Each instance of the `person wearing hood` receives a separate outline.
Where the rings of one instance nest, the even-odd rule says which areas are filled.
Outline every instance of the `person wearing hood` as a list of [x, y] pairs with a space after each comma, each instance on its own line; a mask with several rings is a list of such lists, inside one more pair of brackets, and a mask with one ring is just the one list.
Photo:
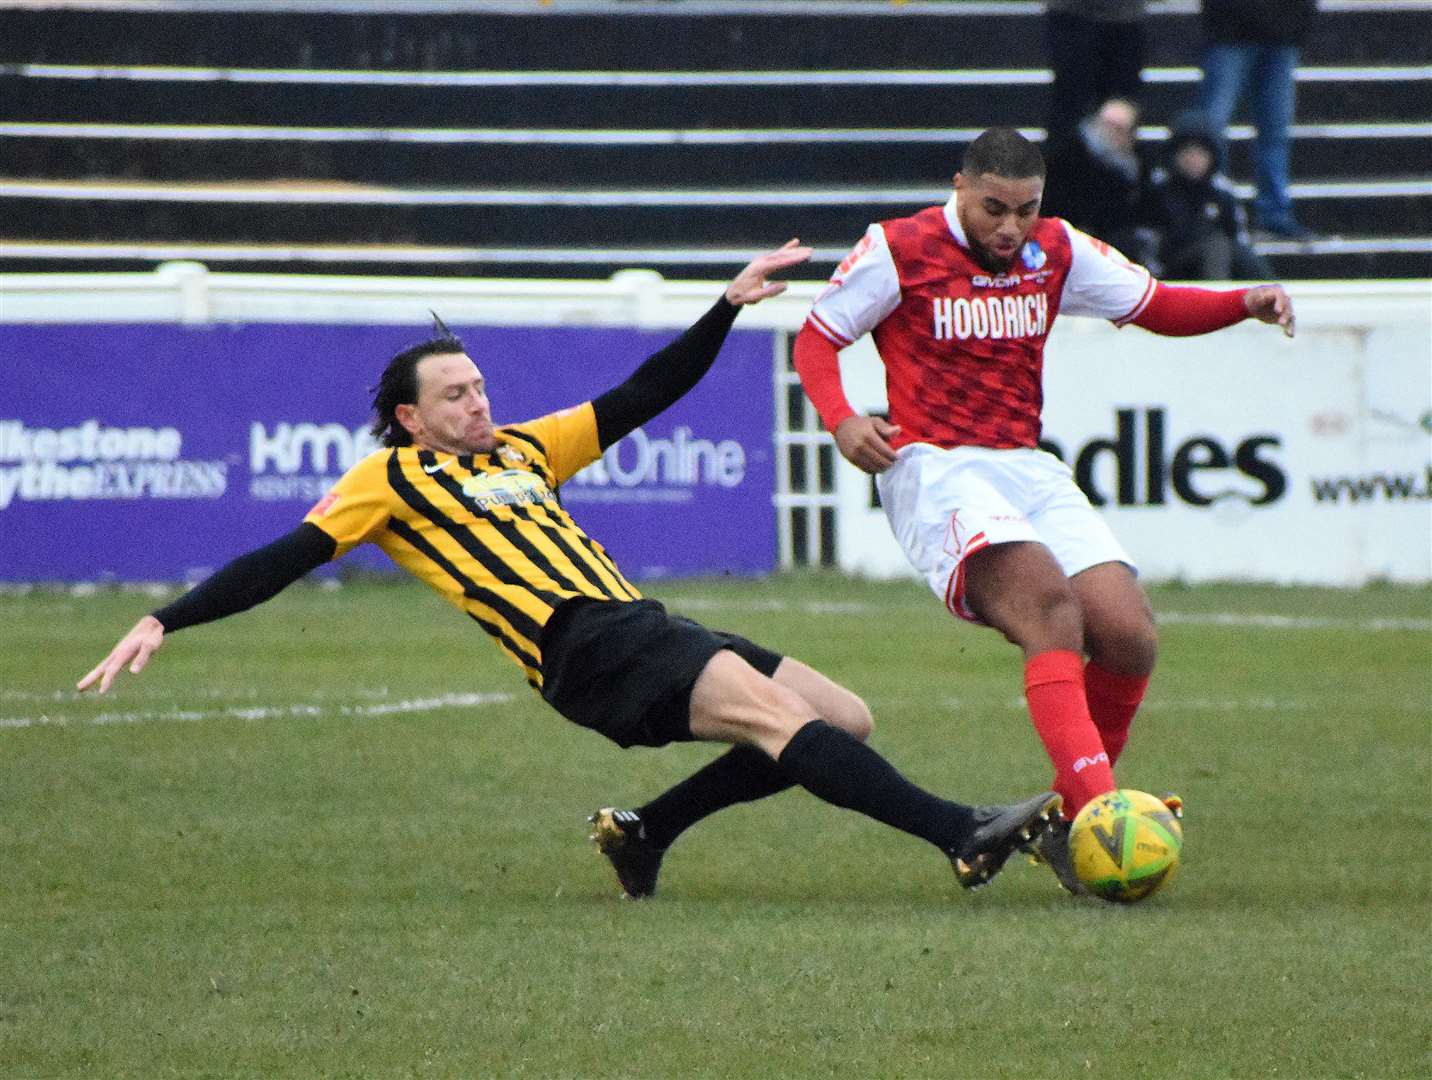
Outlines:
[[1271, 267], [1251, 246], [1246, 213], [1227, 178], [1216, 170], [1218, 139], [1204, 114], [1189, 112], [1177, 119], [1166, 145], [1162, 162], [1150, 172], [1146, 198], [1148, 224], [1160, 235], [1159, 260], [1163, 275], [1172, 279], [1226, 281], [1239, 280], [1272, 280]]

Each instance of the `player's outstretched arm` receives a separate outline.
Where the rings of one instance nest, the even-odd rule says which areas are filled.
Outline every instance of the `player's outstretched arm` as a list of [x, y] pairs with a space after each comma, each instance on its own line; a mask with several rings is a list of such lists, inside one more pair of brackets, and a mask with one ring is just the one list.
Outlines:
[[1281, 285], [1266, 285], [1228, 290], [1219, 290], [1157, 282], [1148, 303], [1130, 322], [1152, 332], [1166, 336], [1190, 336], [1210, 333], [1236, 324], [1250, 317], [1266, 323], [1279, 325], [1288, 337], [1294, 336], [1293, 303]]
[[219, 619], [247, 609], [266, 600], [334, 556], [337, 543], [319, 527], [305, 522], [278, 540], [234, 560], [169, 605], [141, 619], [113, 648], [110, 654], [76, 684], [81, 693], [98, 684], [98, 692], [105, 693], [126, 664], [133, 675], [142, 671], [155, 651], [163, 644], [165, 633]]
[[1249, 316], [1265, 323], [1279, 325], [1287, 337], [1292, 338], [1295, 333], [1295, 320], [1292, 300], [1282, 286], [1273, 284], [1257, 286], [1249, 289], [1244, 293], [1244, 304]]
[[753, 304], [786, 290], [786, 283], [769, 281], [769, 275], [806, 261], [812, 252], [793, 239], [782, 247], [752, 260], [732, 281], [710, 310], [675, 340], [645, 360], [629, 378], [592, 400], [597, 425], [599, 446], [604, 450], [665, 410], [691, 390], [712, 366], [741, 306]]
[[151, 656], [163, 643], [165, 630], [163, 625], [152, 615], [146, 615], [116, 644], [107, 657], [76, 683], [76, 688], [83, 693], [98, 683], [98, 692], [102, 694], [107, 692], [119, 672], [127, 665], [131, 673], [138, 674], [148, 663]]

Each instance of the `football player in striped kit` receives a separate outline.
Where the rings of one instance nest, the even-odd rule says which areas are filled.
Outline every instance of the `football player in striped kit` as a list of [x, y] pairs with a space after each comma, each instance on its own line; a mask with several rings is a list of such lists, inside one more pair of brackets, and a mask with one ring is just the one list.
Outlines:
[[[1057, 313], [1094, 316], [1168, 335], [1202, 335], [1253, 317], [1293, 335], [1292, 301], [1277, 284], [1223, 291], [1165, 285], [1107, 245], [1056, 218], [1039, 217], [1046, 168], [1039, 149], [1011, 128], [993, 128], [969, 145], [948, 203], [870, 226], [819, 296], [794, 344], [794, 362], [806, 392], [845, 459], [873, 475], [896, 540], [951, 614], [996, 628], [1024, 651], [1028, 712], [1053, 764], [1067, 820], [1092, 798], [1115, 788], [1113, 771], [1154, 667], [1158, 644], [1152, 612], [1127, 554], [1058, 458], [1040, 449], [1043, 347]], [[840, 385], [838, 352], [869, 332], [885, 365], [890, 419], [855, 414]], [[1067, 856], [1067, 829], [1045, 831], [1039, 851], [1069, 891], [1081, 890]]]
[[557, 488], [609, 447], [682, 397], [711, 367], [741, 306], [776, 295], [787, 287], [767, 277], [808, 260], [811, 251], [794, 241], [748, 264], [703, 317], [620, 384], [591, 400], [523, 423], [495, 425], [484, 378], [457, 338], [446, 332], [393, 358], [376, 389], [374, 431], [386, 446], [354, 465], [291, 533], [228, 564], [194, 589], [140, 621], [77, 686], [105, 693], [123, 668], [139, 673], [170, 632], [244, 611], [360, 543], [372, 542], [482, 627], [557, 712], [625, 747], [697, 740], [729, 743], [733, 748], [678, 785], [635, 811], [604, 808], [591, 817], [599, 849], [609, 858], [628, 897], [652, 895], [665, 851], [680, 833], [713, 812], [799, 785], [833, 805], [851, 808], [932, 843], [950, 859], [959, 882], [968, 889], [988, 882], [1017, 847], [1034, 841], [1050, 821], [1060, 799], [1050, 791], [1008, 806], [975, 807], [942, 799], [913, 785], [865, 743], [871, 717], [862, 699], [809, 667], [733, 634], [712, 631], [641, 596], [603, 547], [575, 522], [557, 499]]

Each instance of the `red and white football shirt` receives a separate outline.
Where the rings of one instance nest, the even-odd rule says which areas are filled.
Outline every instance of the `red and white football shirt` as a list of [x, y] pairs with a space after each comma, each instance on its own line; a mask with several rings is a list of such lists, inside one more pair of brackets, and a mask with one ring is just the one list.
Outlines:
[[1106, 318], [1122, 325], [1140, 314], [1156, 286], [1147, 270], [1057, 218], [1040, 218], [1008, 272], [993, 274], [979, 265], [968, 246], [952, 199], [906, 218], [872, 224], [815, 302], [807, 323], [841, 349], [871, 332], [886, 369], [891, 422], [903, 428], [895, 447], [917, 442], [946, 447], [970, 445], [998, 448], [1035, 447], [1040, 435], [1043, 348], [1057, 312]]

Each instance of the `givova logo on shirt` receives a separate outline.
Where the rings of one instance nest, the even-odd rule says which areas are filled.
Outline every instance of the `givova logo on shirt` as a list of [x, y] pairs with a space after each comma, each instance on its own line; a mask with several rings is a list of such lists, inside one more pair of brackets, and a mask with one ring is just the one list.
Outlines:
[[1039, 293], [1015, 296], [939, 297], [933, 299], [933, 335], [936, 340], [999, 339], [1042, 337], [1047, 333], [1049, 322], [1047, 294]]

